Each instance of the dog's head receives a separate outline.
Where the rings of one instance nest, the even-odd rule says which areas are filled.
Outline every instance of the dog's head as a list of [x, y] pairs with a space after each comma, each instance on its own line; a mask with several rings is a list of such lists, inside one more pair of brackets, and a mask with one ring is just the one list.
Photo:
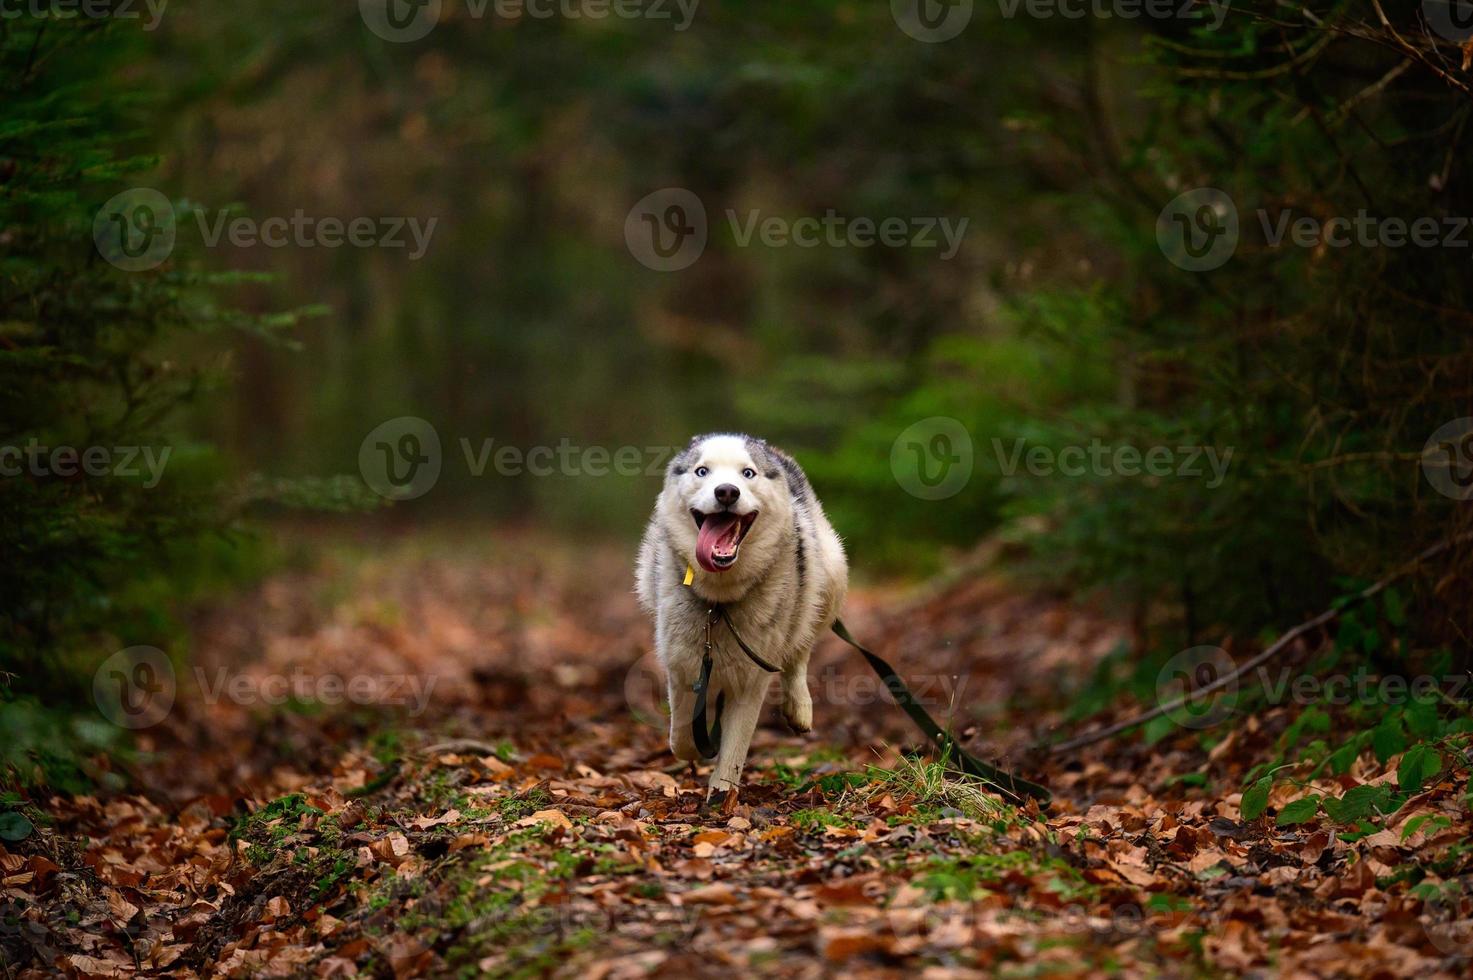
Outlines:
[[740, 435], [719, 434], [698, 437], [670, 462], [660, 500], [660, 516], [678, 553], [705, 571], [753, 581], [761, 577], [777, 556], [779, 542], [793, 530], [793, 496], [782, 454], [758, 439]]

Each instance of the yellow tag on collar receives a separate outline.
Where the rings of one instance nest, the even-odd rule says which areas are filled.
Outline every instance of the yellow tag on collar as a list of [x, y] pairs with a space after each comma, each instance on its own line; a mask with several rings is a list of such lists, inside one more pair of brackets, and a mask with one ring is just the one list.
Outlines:
[[682, 584], [685, 586], [689, 586], [692, 584], [694, 576], [694, 568], [688, 564]]

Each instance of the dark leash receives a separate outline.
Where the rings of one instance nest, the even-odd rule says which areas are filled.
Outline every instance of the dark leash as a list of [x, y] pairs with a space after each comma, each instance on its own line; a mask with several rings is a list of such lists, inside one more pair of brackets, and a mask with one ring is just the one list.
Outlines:
[[697, 749], [703, 759], [712, 759], [717, 753], [721, 737], [721, 717], [724, 705], [724, 691], [718, 694], [715, 713], [715, 720], [708, 730], [706, 723], [707, 707], [707, 696], [713, 665], [713, 652], [712, 631], [718, 619], [724, 622], [740, 648], [755, 665], [769, 673], [775, 673], [780, 670], [756, 654], [745, 642], [736, 630], [723, 606], [717, 604], [708, 608], [704, 634], [704, 644], [702, 664], [699, 677], [693, 688], [696, 698], [692, 722], [692, 734]]
[[831, 626], [834, 634], [862, 654], [886, 686], [895, 701], [939, 750], [945, 762], [992, 785], [1005, 798], [1017, 805], [1023, 805], [1025, 795], [1045, 805], [1051, 800], [1051, 792], [1041, 785], [1028, 781], [983, 761], [964, 751], [952, 735], [943, 729], [915, 698], [890, 664], [854, 639], [840, 619]]
[[[889, 663], [854, 639], [841, 620], [836, 620], [831, 629], [839, 638], [863, 655], [880, 678], [895, 701], [939, 750], [945, 763], [988, 783], [1011, 803], [1022, 805], [1029, 796], [1046, 805], [1052, 797], [1047, 789], [985, 762], [966, 752], [949, 733], [940, 726], [917, 700]], [[701, 672], [693, 689], [696, 699], [692, 720], [692, 734], [696, 748], [705, 760], [717, 755], [721, 737], [721, 716], [724, 705], [724, 691], [718, 694], [713, 725], [707, 726], [707, 698], [713, 666], [712, 629], [718, 621], [723, 622], [741, 650], [758, 668], [774, 674], [780, 670], [756, 654], [741, 637], [723, 605], [716, 604], [708, 607]]]

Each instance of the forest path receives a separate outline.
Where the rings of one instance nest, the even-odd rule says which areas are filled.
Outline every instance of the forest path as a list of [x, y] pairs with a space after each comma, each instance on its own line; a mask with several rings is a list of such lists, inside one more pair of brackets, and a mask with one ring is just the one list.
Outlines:
[[[1273, 817], [1242, 821], [1240, 786], [1294, 717], [1277, 708], [1205, 733], [1176, 727], [1150, 747], [1131, 735], [1052, 762], [1026, 750], [1055, 726], [1126, 631], [1099, 613], [980, 574], [906, 596], [893, 589], [858, 590], [845, 614], [853, 631], [893, 661], [938, 717], [949, 717], [972, 749], [1049, 784], [1057, 797], [1048, 812], [1018, 811], [901, 754], [919, 738], [859, 658], [830, 637], [813, 659], [814, 735], [789, 734], [770, 698], [734, 814], [702, 812], [704, 782], [669, 757], [647, 627], [630, 594], [629, 556], [620, 548], [555, 546], [518, 534], [324, 544], [310, 567], [278, 574], [248, 595], [199, 615], [193, 666], [182, 674], [173, 711], [141, 739], [152, 752], [134, 775], [147, 792], [43, 802], [53, 825], [3, 849], [6, 975], [45, 975], [55, 965], [79, 975], [576, 975], [580, 977], [857, 974], [1188, 975], [1269, 971], [1283, 976], [1466, 975], [1473, 939], [1459, 910], [1412, 897], [1406, 869], [1459, 861], [1468, 831], [1466, 774], [1435, 783], [1370, 834], [1348, 836], [1314, 820], [1280, 827]], [[1395, 769], [1362, 760], [1340, 786], [1395, 780]]]

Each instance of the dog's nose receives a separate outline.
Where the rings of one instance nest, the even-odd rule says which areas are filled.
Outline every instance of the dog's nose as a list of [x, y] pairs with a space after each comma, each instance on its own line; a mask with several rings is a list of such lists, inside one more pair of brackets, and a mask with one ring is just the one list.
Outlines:
[[722, 484], [715, 489], [714, 494], [717, 500], [722, 506], [729, 507], [737, 501], [740, 495], [740, 491], [735, 485], [729, 484]]

